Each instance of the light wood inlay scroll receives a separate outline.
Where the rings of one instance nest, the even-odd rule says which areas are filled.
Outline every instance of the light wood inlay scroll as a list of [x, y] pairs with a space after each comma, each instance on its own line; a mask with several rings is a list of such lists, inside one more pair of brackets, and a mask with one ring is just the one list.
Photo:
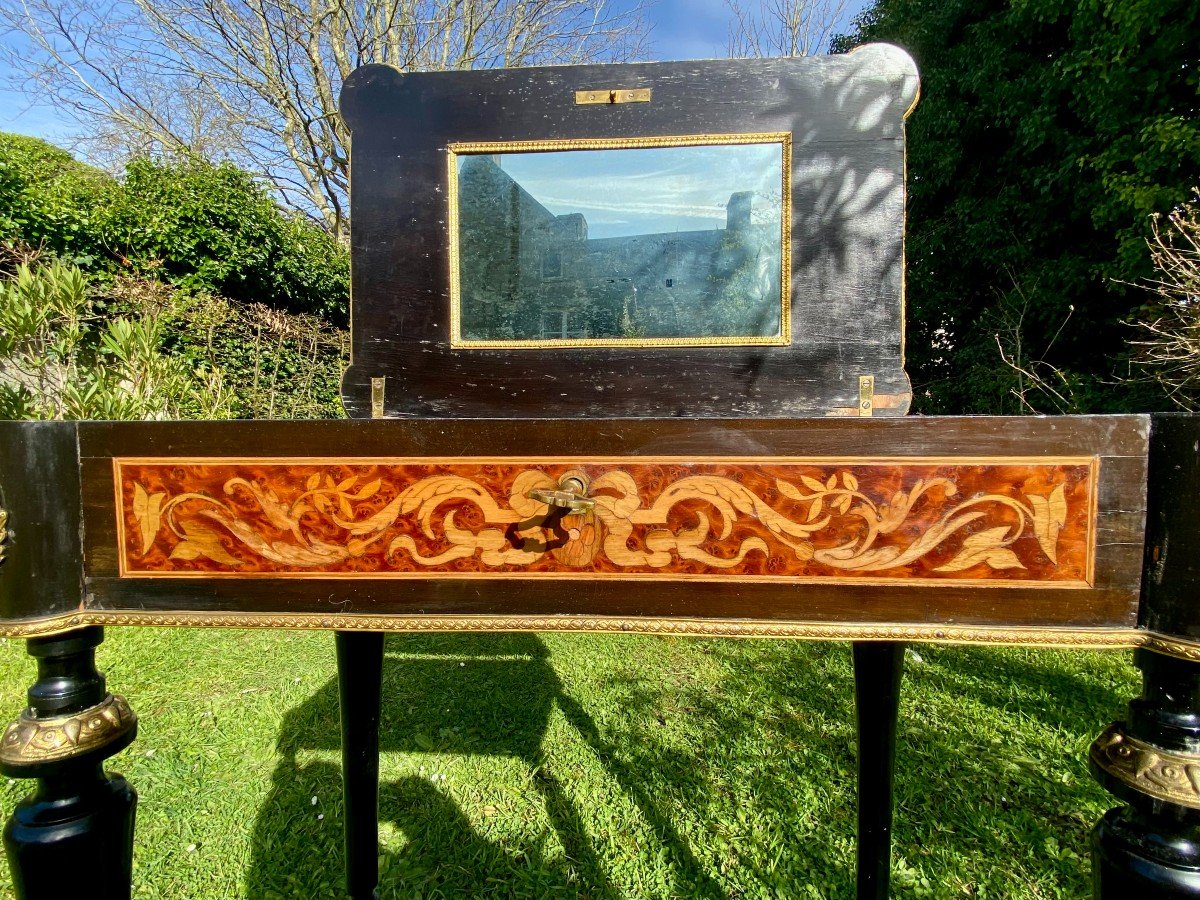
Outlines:
[[[514, 577], [830, 581], [1083, 587], [1091, 585], [1098, 462], [1090, 458], [1060, 459], [705, 459], [627, 458], [614, 459], [114, 459], [120, 568], [122, 577], [380, 577], [435, 578]], [[526, 495], [531, 489], [553, 487], [568, 468], [587, 471], [596, 509], [583, 515], [556, 515]]]

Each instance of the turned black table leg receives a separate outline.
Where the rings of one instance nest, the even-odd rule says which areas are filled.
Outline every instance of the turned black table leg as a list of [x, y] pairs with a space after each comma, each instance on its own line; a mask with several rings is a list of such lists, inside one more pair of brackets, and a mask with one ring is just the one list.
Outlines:
[[337, 632], [336, 637], [341, 717], [347, 891], [353, 900], [378, 897], [378, 824], [379, 740], [384, 634], [371, 632]]
[[1099, 782], [1129, 805], [1107, 813], [1092, 833], [1093, 896], [1105, 900], [1154, 897], [1163, 900], [1200, 900], [1200, 664], [1139, 649], [1134, 660], [1143, 673], [1143, 692], [1129, 707], [1128, 721], [1110, 726], [1092, 745], [1090, 756], [1092, 769]]
[[898, 711], [905, 645], [892, 642], [855, 642], [853, 648], [858, 746], [857, 900], [885, 900], [889, 896], [894, 765]]
[[122, 776], [105, 776], [102, 762], [130, 744], [136, 736], [137, 719], [123, 698], [107, 692], [104, 676], [95, 669], [94, 652], [103, 639], [102, 628], [92, 627], [28, 641], [27, 650], [38, 662], [38, 679], [28, 692], [29, 707], [6, 730], [0, 742], [0, 772], [12, 777], [38, 779], [37, 792], [17, 806], [4, 831], [4, 843], [19, 900], [49, 900], [76, 891], [102, 900], [126, 900], [130, 898], [136, 793]]

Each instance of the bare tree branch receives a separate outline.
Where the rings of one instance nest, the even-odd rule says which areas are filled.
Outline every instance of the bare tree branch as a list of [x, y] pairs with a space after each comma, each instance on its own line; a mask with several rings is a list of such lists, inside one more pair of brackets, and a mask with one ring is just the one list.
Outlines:
[[725, 0], [733, 16], [728, 35], [728, 56], [733, 57], [808, 56], [826, 52], [839, 27], [845, 27], [848, 0]]
[[1172, 401], [1182, 408], [1190, 410], [1200, 409], [1200, 191], [1191, 201], [1181, 205], [1167, 217], [1165, 227], [1160, 216], [1153, 219], [1149, 247], [1156, 274], [1143, 285], [1151, 294], [1134, 323], [1139, 335], [1131, 342], [1133, 352], [1132, 362], [1136, 373], [1130, 380], [1152, 380], [1164, 388]]
[[614, 12], [604, 0], [98, 0], [12, 0], [0, 4], [0, 55], [23, 87], [71, 114], [89, 136], [84, 146], [90, 155], [115, 164], [140, 154], [194, 154], [227, 159], [270, 180], [283, 202], [325, 224], [342, 239], [347, 235], [348, 133], [336, 110], [342, 81], [360, 64], [385, 63], [406, 70], [461, 69], [626, 59], [638, 52], [645, 30], [641, 9]]

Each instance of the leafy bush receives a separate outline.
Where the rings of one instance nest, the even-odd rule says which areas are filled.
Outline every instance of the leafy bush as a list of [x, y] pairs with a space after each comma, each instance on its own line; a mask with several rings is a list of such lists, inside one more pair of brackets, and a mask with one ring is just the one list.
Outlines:
[[78, 268], [55, 261], [36, 268], [21, 264], [14, 277], [0, 283], [0, 418], [65, 418], [130, 419], [222, 416], [225, 404], [218, 380], [195, 379], [182, 359], [162, 353], [163, 324], [151, 316], [105, 318], [97, 310], [84, 275]]
[[[928, 413], [1061, 411], [1065, 400], [1072, 411], [1115, 412], [1163, 406], [1163, 395], [1117, 377], [1129, 355], [1127, 320], [1140, 298], [1128, 285], [1152, 274], [1145, 250], [1149, 217], [1186, 200], [1200, 170], [1200, 119], [1196, 114], [1200, 72], [1195, 63], [1200, 0], [1123, 0], [1119, 2], [1064, 3], [1057, 0], [877, 0], [860, 16], [853, 36], [835, 42], [837, 50], [870, 41], [894, 41], [912, 51], [921, 73], [923, 98], [908, 121], [908, 355], [917, 411]], [[1027, 392], [1021, 381], [1037, 368], [1053, 380], [1053, 392]], [[1000, 351], [1015, 365], [1002, 365]]]
[[9, 243], [21, 242], [48, 250], [60, 259], [87, 268], [102, 266], [112, 257], [104, 247], [103, 229], [104, 212], [120, 189], [117, 182], [100, 171], [76, 160], [67, 152], [38, 139], [0, 132], [0, 238]]
[[162, 276], [183, 287], [219, 293], [229, 299], [299, 313], [314, 313], [342, 325], [347, 320], [349, 263], [346, 251], [327, 233], [309, 222], [286, 215], [250, 175], [227, 163], [216, 165], [196, 160], [164, 164], [141, 158], [128, 165], [121, 193], [109, 209], [103, 228], [109, 243], [124, 250], [127, 264], [137, 275]]
[[141, 158], [130, 163], [120, 181], [73, 159], [68, 153], [36, 139], [0, 133], [0, 239], [37, 245], [91, 273], [109, 277], [121, 273], [165, 280], [190, 290], [216, 292], [241, 303], [260, 303], [275, 309], [319, 315], [340, 326], [348, 319], [349, 263], [347, 250], [314, 223], [285, 214], [253, 178], [230, 164], [213, 164], [200, 160], [159, 162]]
[[90, 283], [79, 268], [56, 261], [42, 264], [18, 261], [13, 275], [0, 282], [0, 418], [44, 419], [273, 418], [312, 418], [341, 416], [337, 382], [348, 348], [348, 336], [316, 317], [297, 317], [258, 306], [246, 306], [205, 294], [193, 295], [162, 283], [123, 276], [99, 285]]
[[148, 317], [165, 323], [164, 351], [187, 361], [188, 367], [200, 377], [218, 377], [225, 394], [224, 414], [238, 418], [304, 419], [341, 417], [340, 376], [349, 356], [349, 335], [318, 317], [283, 313], [259, 304], [240, 304], [212, 294], [191, 294], [151, 281], [125, 277], [117, 279], [103, 294], [109, 309], [134, 317]]
[[201, 368], [219, 370], [232, 393], [231, 413], [238, 418], [289, 419], [343, 418], [340, 389], [341, 374], [349, 359], [349, 334], [345, 331], [331, 328], [318, 317], [284, 314], [261, 305], [237, 305], [216, 296], [198, 297], [187, 307], [175, 345]]

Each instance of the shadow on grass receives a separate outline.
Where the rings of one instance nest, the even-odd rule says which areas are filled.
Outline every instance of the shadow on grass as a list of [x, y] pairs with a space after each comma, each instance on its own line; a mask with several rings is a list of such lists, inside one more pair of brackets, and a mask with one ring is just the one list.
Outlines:
[[[563, 852], [548, 853], [537, 835], [516, 842], [492, 840], [435, 782], [412, 774], [381, 784], [380, 820], [404, 835], [403, 847], [381, 854], [381, 897], [616, 897], [614, 847], [594, 847], [587, 827], [598, 811], [579, 809], [544, 754], [543, 740], [557, 709], [655, 836], [647, 852], [666, 861], [668, 884], [649, 896], [851, 896], [853, 889], [854, 773], [853, 686], [848, 647], [838, 644], [708, 641], [689, 646], [686, 664], [667, 666], [650, 638], [629, 646], [630, 660], [564, 669], [564, 678], [602, 678], [607, 701], [590, 711], [568, 694], [550, 662], [547, 646], [535, 635], [432, 635], [390, 638], [385, 659], [381, 747], [384, 751], [512, 758], [526, 767]], [[905, 682], [897, 778], [897, 897], [918, 896], [925, 876], [949, 897], [986, 886], [1000, 897], [1067, 896], [1087, 891], [1086, 834], [1105, 800], [1069, 746], [1089, 736], [1121, 700], [1105, 682], [1063, 662], [971, 648], [921, 648], [927, 662], [911, 666]], [[337, 686], [333, 679], [287, 715], [277, 742], [282, 759], [258, 818], [246, 897], [344, 897], [340, 765]], [[966, 714], [956, 698], [968, 697], [995, 714]], [[698, 677], [697, 653], [706, 655], [708, 676]]]
[[[438, 635], [388, 638], [384, 666], [380, 751], [513, 757], [526, 764], [568, 861], [547, 857], [541, 847], [504, 847], [476, 831], [460, 808], [427, 777], [411, 775], [380, 786], [380, 823], [392, 823], [407, 839], [401, 852], [381, 855], [380, 897], [617, 897], [570, 796], [542, 758], [542, 741], [556, 706], [636, 803], [674, 860], [690, 873], [691, 896], [723, 896], [706, 877], [695, 877], [703, 869], [634, 771], [615, 760], [591, 718], [575, 700], [565, 694], [542, 641], [534, 635]], [[253, 859], [246, 883], [247, 898], [343, 896], [341, 766], [329, 761], [300, 762], [303, 751], [340, 751], [337, 681], [332, 679], [286, 716], [276, 745], [284, 758], [273, 775], [271, 793], [258, 814], [253, 841]]]
[[1021, 715], [1038, 719], [1045, 726], [1059, 730], [1073, 731], [1081, 725], [1081, 714], [1094, 714], [1100, 727], [1115, 719], [1123, 718], [1130, 696], [1064, 665], [1060, 657], [1033, 659], [998, 653], [992, 648], [956, 647], [951, 650], [928, 652], [930, 668], [939, 679], [939, 689], [952, 693], [969, 692], [973, 698], [1001, 711], [1012, 710], [1019, 691]]
[[[895, 843], [892, 897], [1008, 896], [1016, 898], [1083, 896], [1089, 891], [1088, 835], [1100, 813], [1114, 803], [1088, 775], [1084, 747], [1113, 715], [1120, 713], [1125, 697], [1083, 663], [1090, 655], [1037, 654], [964, 647], [918, 648], [927, 662], [906, 666], [897, 761]], [[636, 690], [626, 700], [629, 733], [622, 737], [629, 769], [657, 781], [655, 796], [709, 796], [709, 818], [730, 818], [710, 808], [724, 790], [749, 807], [750, 821], [733, 837], [743, 865], [759, 868], [744, 893], [776, 891], [782, 896], [847, 897], [853, 895], [852, 845], [856, 804], [853, 681], [846, 645], [762, 642], [749, 654], [740, 642], [712, 641], [704, 650], [722, 669], [717, 684], [677, 685], [665, 691]], [[693, 717], [713, 738], [687, 771], [665, 769], [644, 737], [655, 718], [675, 712]], [[784, 835], [775, 858], [755, 843], [755, 828]]]

